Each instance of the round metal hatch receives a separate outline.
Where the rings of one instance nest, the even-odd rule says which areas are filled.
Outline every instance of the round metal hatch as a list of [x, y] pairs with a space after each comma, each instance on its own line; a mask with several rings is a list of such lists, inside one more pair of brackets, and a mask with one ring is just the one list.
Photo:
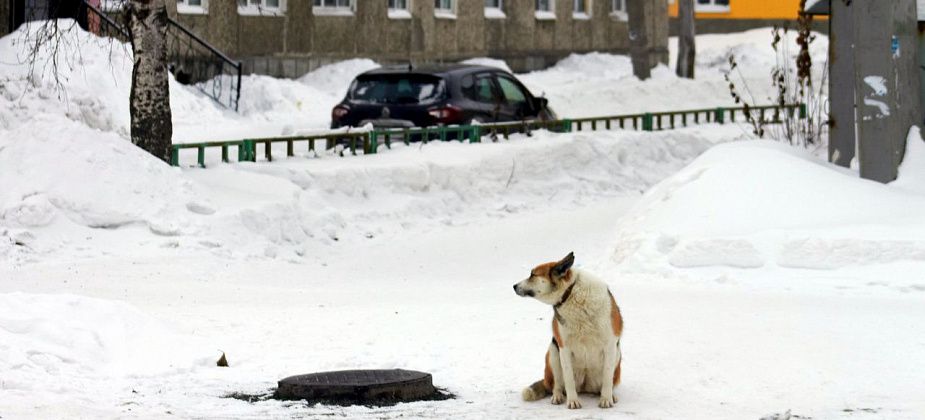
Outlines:
[[313, 403], [318, 402], [341, 405], [384, 405], [405, 402], [437, 399], [441, 395], [433, 385], [432, 376], [428, 373], [399, 369], [391, 370], [355, 370], [324, 372], [293, 376], [280, 380], [275, 396], [277, 399], [292, 400], [306, 400]]

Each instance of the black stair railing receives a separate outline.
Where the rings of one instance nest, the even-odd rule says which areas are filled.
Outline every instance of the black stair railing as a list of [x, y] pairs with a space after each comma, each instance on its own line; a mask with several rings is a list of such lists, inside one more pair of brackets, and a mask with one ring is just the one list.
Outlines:
[[108, 15], [95, 6], [91, 5], [84, 0], [80, 4], [78, 14], [78, 24], [85, 30], [102, 37], [112, 38], [126, 43], [130, 41], [130, 36], [127, 30]]
[[240, 96], [242, 69], [241, 63], [228, 57], [203, 39], [190, 31], [172, 18], [168, 18], [168, 51], [171, 70], [177, 80], [181, 83], [194, 85], [202, 92], [220, 104], [237, 112]]
[[[241, 63], [230, 58], [172, 18], [168, 18], [168, 30], [167, 35], [169, 68], [178, 82], [193, 85], [204, 94], [223, 106], [237, 111], [240, 97], [242, 70]], [[115, 38], [122, 42], [130, 42], [130, 35], [126, 28], [98, 8], [81, 0], [81, 6], [86, 11], [79, 14], [81, 27], [100, 36]]]

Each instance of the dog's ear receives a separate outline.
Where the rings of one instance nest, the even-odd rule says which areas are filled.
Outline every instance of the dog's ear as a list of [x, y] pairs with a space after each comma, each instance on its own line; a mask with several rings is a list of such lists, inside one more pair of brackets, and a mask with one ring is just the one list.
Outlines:
[[558, 279], [564, 276], [572, 266], [574, 262], [574, 255], [571, 251], [567, 256], [553, 266], [551, 273], [553, 279]]

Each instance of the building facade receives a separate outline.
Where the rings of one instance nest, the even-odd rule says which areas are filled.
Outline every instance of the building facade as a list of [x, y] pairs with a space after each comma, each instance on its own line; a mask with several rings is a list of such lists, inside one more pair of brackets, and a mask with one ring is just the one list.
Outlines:
[[[171, 15], [189, 29], [229, 56], [242, 62], [245, 74], [254, 73], [283, 77], [296, 77], [324, 64], [355, 57], [370, 58], [381, 63], [453, 62], [474, 57], [503, 58], [515, 72], [546, 68], [569, 54], [597, 51], [625, 54], [629, 49], [629, 32], [625, 0], [167, 0]], [[647, 36], [652, 64], [668, 61], [668, 0], [643, 0], [648, 13]], [[0, 0], [8, 6], [25, 1], [34, 3], [53, 0]], [[101, 6], [116, 5], [120, 0], [102, 0]], [[0, 16], [12, 23], [11, 18]]]
[[[801, 0], [693, 0], [695, 8], [696, 29], [698, 34], [739, 32], [750, 29], [779, 25], [791, 24], [797, 20]], [[678, 19], [678, 0], [669, 0], [668, 12], [670, 20], [670, 31], [672, 35], [677, 35]], [[823, 22], [816, 22], [813, 30], [824, 32], [829, 27]]]
[[[504, 59], [516, 72], [544, 68], [571, 53], [597, 51], [627, 53], [629, 46], [628, 26], [624, 0], [292, 0], [246, 0], [200, 0], [179, 0], [177, 9], [179, 21], [229, 55], [243, 62], [245, 72], [287, 77], [300, 75], [322, 64], [354, 57], [366, 57], [381, 63], [431, 62], [457, 61], [474, 57], [490, 57]], [[667, 41], [668, 33], [666, 0], [645, 0], [651, 21], [649, 37], [653, 63], [667, 61]]]

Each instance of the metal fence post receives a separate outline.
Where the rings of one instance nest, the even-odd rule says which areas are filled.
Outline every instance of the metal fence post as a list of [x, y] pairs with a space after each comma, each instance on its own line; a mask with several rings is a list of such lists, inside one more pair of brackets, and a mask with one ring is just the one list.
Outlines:
[[481, 126], [477, 125], [473, 125], [475, 126], [470, 126], [471, 129], [469, 138], [469, 142], [472, 143], [476, 142], [480, 142], [481, 138]]
[[365, 151], [365, 153], [372, 154], [376, 154], [378, 146], [378, 130], [373, 130], [367, 133], [369, 147], [367, 148], [370, 150]]
[[175, 145], [171, 147], [171, 152], [170, 165], [173, 166], [179, 166], [179, 148]]
[[244, 152], [244, 161], [256, 162], [256, 148], [255, 144], [253, 140], [244, 140], [243, 144]]
[[720, 107], [715, 110], [715, 113], [714, 122], [721, 124], [724, 124], [724, 116], [725, 112], [724, 108]]
[[653, 115], [650, 113], [646, 113], [643, 115], [642, 124], [642, 129], [645, 131], [653, 131]]

